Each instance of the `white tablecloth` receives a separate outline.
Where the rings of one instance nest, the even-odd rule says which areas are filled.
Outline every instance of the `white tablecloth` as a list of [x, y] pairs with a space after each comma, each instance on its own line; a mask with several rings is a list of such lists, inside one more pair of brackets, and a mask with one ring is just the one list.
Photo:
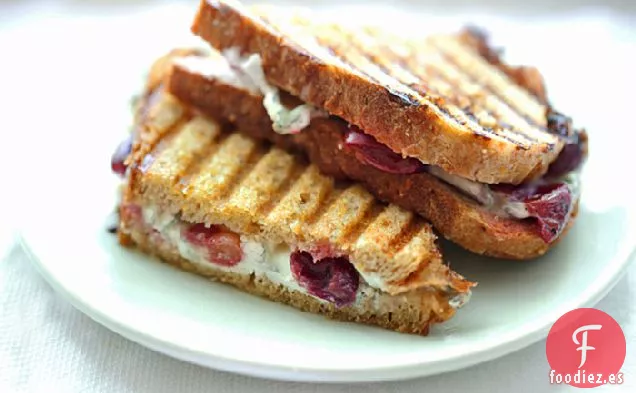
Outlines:
[[[548, 367], [545, 357], [545, 341], [508, 356], [464, 370], [422, 379], [388, 383], [345, 385], [304, 384], [269, 381], [214, 371], [178, 361], [148, 350], [109, 331], [76, 310], [52, 291], [34, 269], [17, 242], [11, 221], [19, 217], [20, 209], [19, 200], [19, 190], [14, 187], [26, 162], [21, 149], [13, 145], [21, 139], [9, 130], [2, 130], [3, 141], [9, 141], [0, 155], [0, 167], [2, 172], [0, 230], [0, 392], [211, 392], [249, 391], [270, 392], [347, 392], [504, 391], [533, 392], [567, 390], [565, 386], [548, 386]], [[611, 293], [597, 306], [611, 315], [621, 324], [627, 339], [627, 358], [624, 366], [625, 384], [601, 388], [611, 391], [636, 391], [636, 295], [636, 265], [633, 265]], [[65, 1], [60, 8], [35, 9], [34, 2], [0, 2], [0, 26], [8, 29], [25, 20], [42, 16], [43, 10], [56, 17], [71, 12], [84, 12], [87, 8], [85, 3]], [[11, 94], [0, 87], [0, 116], [12, 107]], [[0, 72], [7, 57], [21, 54], [2, 51], [0, 57]]]

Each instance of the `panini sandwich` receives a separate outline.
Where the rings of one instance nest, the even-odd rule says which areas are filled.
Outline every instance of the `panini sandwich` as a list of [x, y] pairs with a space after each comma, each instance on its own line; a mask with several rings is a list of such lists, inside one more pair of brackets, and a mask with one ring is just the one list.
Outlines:
[[587, 134], [573, 127], [571, 119], [555, 111], [547, 99], [541, 75], [532, 67], [514, 67], [504, 64], [482, 34], [472, 29], [453, 35], [432, 36], [425, 39], [405, 39], [374, 28], [351, 28], [314, 22], [310, 14], [284, 17], [272, 7], [247, 8], [234, 1], [203, 0], [191, 30], [211, 45], [212, 53], [194, 53], [176, 62], [167, 90], [181, 101], [224, 124], [232, 124], [247, 135], [275, 143], [278, 147], [304, 155], [326, 175], [357, 181], [378, 198], [424, 216], [445, 237], [474, 252], [502, 258], [527, 259], [542, 255], [562, 238], [576, 218], [579, 196], [578, 171], [587, 155]]
[[212, 119], [196, 113], [165, 91], [166, 78], [174, 58], [192, 53], [187, 51], [175, 51], [155, 63], [151, 70], [145, 92], [136, 104], [135, 127], [130, 141], [123, 143], [111, 161], [113, 170], [125, 176], [118, 233], [121, 244], [135, 246], [177, 267], [231, 284], [245, 291], [305, 310], [342, 320], [371, 324], [398, 331], [426, 335], [430, 325], [448, 320], [467, 299], [474, 284], [453, 271], [443, 263], [431, 227], [420, 217], [398, 207], [379, 202], [361, 186], [348, 183], [341, 184], [321, 174], [318, 169], [280, 149], [228, 129]]

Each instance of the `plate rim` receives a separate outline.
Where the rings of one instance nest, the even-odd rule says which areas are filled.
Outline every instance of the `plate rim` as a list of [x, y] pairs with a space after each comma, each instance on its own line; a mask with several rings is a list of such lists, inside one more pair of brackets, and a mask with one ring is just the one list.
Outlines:
[[18, 241], [36, 269], [50, 286], [75, 308], [101, 325], [127, 339], [152, 350], [183, 361], [208, 368], [250, 376], [284, 381], [307, 382], [352, 383], [401, 380], [429, 376], [462, 369], [498, 358], [525, 348], [545, 338], [552, 323], [569, 309], [581, 307], [592, 307], [610, 291], [626, 273], [628, 267], [636, 258], [636, 238], [632, 242], [624, 241], [611, 264], [613, 271], [606, 271], [591, 291], [584, 291], [569, 303], [551, 312], [534, 324], [530, 324], [518, 334], [515, 332], [504, 337], [506, 341], [500, 341], [495, 345], [482, 346], [465, 354], [454, 355], [437, 361], [427, 362], [421, 359], [415, 362], [374, 367], [340, 369], [325, 367], [316, 368], [308, 367], [290, 367], [280, 364], [251, 361], [229, 357], [225, 354], [198, 351], [192, 348], [180, 346], [163, 338], [138, 330], [92, 306], [68, 290], [42, 260], [28, 238], [28, 229], [25, 225], [26, 219], [18, 229]]

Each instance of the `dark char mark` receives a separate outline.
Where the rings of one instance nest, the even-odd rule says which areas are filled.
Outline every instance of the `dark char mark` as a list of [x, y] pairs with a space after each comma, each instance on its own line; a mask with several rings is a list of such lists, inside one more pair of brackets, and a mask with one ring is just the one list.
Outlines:
[[406, 93], [400, 92], [387, 88], [387, 92], [389, 99], [393, 102], [406, 106], [419, 106], [420, 102], [416, 98], [411, 95]]

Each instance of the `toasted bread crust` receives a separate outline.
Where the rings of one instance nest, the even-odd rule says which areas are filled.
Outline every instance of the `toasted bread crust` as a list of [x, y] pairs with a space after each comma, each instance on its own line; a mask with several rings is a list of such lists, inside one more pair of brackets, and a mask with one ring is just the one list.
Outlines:
[[[287, 150], [304, 154], [327, 175], [342, 179], [352, 179], [361, 183], [373, 194], [382, 200], [416, 212], [427, 218], [444, 237], [473, 252], [501, 258], [528, 259], [537, 257], [548, 251], [556, 242], [547, 245], [541, 238], [531, 222], [496, 216], [471, 199], [464, 196], [453, 187], [426, 173], [411, 175], [400, 175], [386, 173], [364, 164], [342, 149], [343, 133], [347, 125], [335, 118], [316, 119], [301, 133], [294, 135], [279, 135], [271, 129], [271, 121], [262, 105], [262, 97], [250, 94], [240, 88], [191, 72], [181, 66], [175, 66], [168, 82], [168, 90], [186, 104], [210, 117], [229, 124], [247, 135], [262, 140], [267, 140]], [[575, 218], [573, 213], [567, 226], [571, 226]], [[564, 230], [559, 239], [566, 235]]]
[[542, 103], [548, 104], [547, 93], [543, 77], [536, 67], [528, 66], [512, 66], [507, 64], [502, 61], [499, 51], [491, 47], [489, 43], [487, 34], [479, 29], [470, 26], [462, 31], [459, 38], [468, 46], [472, 47], [488, 62], [502, 71], [514, 82], [531, 93]]
[[[294, 37], [288, 37], [278, 31], [276, 27], [233, 3], [211, 0], [203, 0], [192, 28], [193, 32], [220, 50], [238, 47], [242, 53], [257, 53], [261, 56], [265, 73], [270, 82], [304, 101], [324, 109], [359, 127], [401, 155], [419, 158], [423, 162], [440, 166], [447, 172], [484, 183], [519, 183], [542, 175], [563, 147], [563, 142], [555, 138], [549, 143], [532, 143], [521, 146], [488, 131], [483, 132], [451, 120], [432, 102], [416, 101], [384, 85], [372, 82], [368, 79], [337, 65], [328, 62], [294, 42]], [[511, 86], [518, 84], [508, 81]]]
[[[152, 92], [146, 92], [136, 112], [137, 132], [131, 153], [127, 198], [154, 204], [190, 222], [225, 225], [234, 232], [251, 236], [254, 240], [288, 244], [303, 249], [325, 245], [348, 257], [359, 272], [375, 280], [383, 291], [392, 294], [407, 292], [422, 287], [433, 287], [446, 291], [466, 292], [474, 285], [450, 269], [443, 263], [431, 226], [420, 218], [393, 205], [386, 206], [377, 201], [359, 185], [336, 185], [333, 180], [320, 174], [317, 168], [297, 161], [289, 154], [241, 135], [224, 133], [216, 122], [190, 113], [176, 98], [165, 92], [162, 81]], [[163, 59], [150, 70], [151, 78], [164, 72]]]
[[[420, 302], [406, 302], [389, 310], [380, 311], [374, 309], [372, 300], [353, 306], [338, 308], [329, 303], [319, 301], [311, 296], [297, 291], [288, 289], [273, 282], [265, 276], [256, 276], [223, 271], [212, 266], [208, 267], [196, 265], [185, 259], [173, 248], [161, 243], [153, 242], [153, 237], [141, 231], [133, 231], [120, 237], [127, 240], [121, 243], [126, 246], [135, 246], [145, 253], [157, 256], [163, 261], [182, 270], [190, 272], [231, 285], [243, 291], [266, 298], [273, 301], [291, 306], [303, 311], [322, 315], [335, 320], [373, 325], [398, 332], [422, 335], [428, 335], [430, 325], [442, 322], [452, 317], [456, 311], [449, 308], [440, 309], [440, 305], [435, 297], [435, 293], [424, 293]], [[390, 296], [382, 294], [378, 296]]]

